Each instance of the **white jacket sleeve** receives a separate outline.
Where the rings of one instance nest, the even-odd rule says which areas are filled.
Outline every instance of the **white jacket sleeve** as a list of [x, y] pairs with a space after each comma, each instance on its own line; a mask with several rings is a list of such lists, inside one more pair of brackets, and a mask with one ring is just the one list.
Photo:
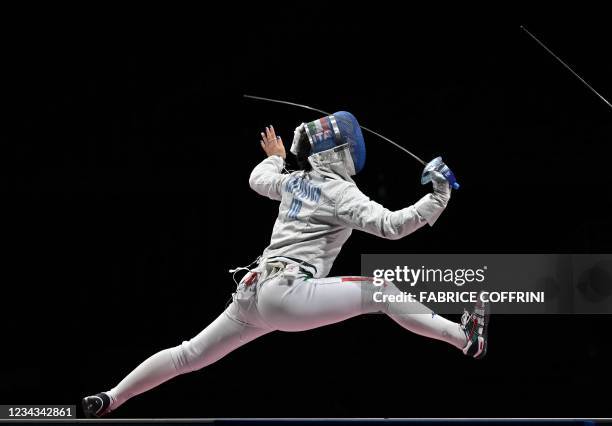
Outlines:
[[279, 156], [273, 155], [265, 159], [255, 167], [251, 173], [249, 180], [250, 187], [259, 194], [270, 198], [274, 200], [281, 200], [282, 190], [282, 186], [287, 175], [282, 173], [284, 165], [284, 160]]
[[388, 239], [399, 239], [419, 229], [427, 223], [432, 226], [445, 208], [450, 198], [450, 190], [447, 184], [435, 184], [433, 193], [428, 194], [413, 205], [397, 211], [391, 211], [371, 200], [359, 190], [356, 186], [352, 185], [343, 192], [336, 205], [336, 216], [341, 222], [354, 229], [364, 231]]

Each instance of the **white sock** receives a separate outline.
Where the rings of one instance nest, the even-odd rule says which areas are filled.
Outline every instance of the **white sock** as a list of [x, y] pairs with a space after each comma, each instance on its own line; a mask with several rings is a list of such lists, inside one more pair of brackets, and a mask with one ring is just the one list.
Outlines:
[[171, 349], [165, 349], [153, 355], [147, 359], [126, 376], [118, 385], [106, 393], [111, 399], [111, 410], [115, 409], [131, 398], [155, 387], [180, 374], [175, 366], [170, 353]]
[[389, 316], [404, 328], [414, 333], [433, 339], [444, 341], [462, 350], [465, 346], [467, 342], [466, 336], [460, 325], [436, 314], [425, 314], [399, 313], [391, 314], [390, 312]]
[[[414, 333], [434, 339], [444, 341], [460, 349], [464, 348], [467, 342], [466, 336], [459, 323], [452, 322], [441, 316], [436, 314], [424, 305], [417, 302], [388, 302], [386, 305], [385, 313], [404, 328]], [[386, 291], [393, 294], [400, 293], [396, 286], [390, 286]]]

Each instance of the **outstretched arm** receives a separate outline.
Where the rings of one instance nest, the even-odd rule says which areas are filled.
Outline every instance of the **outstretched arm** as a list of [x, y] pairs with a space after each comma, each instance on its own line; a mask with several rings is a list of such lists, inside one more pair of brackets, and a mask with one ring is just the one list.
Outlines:
[[262, 138], [261, 145], [268, 157], [256, 166], [251, 173], [249, 180], [250, 187], [259, 194], [275, 200], [281, 200], [282, 185], [284, 181], [285, 175], [281, 173], [283, 169], [286, 155], [283, 143], [281, 137], [275, 135], [274, 127], [266, 127], [265, 133], [261, 133]]
[[360, 230], [388, 239], [399, 239], [413, 232], [427, 224], [432, 226], [445, 208], [450, 198], [450, 189], [447, 181], [442, 178], [432, 180], [434, 188], [433, 192], [425, 196], [413, 205], [397, 211], [391, 211], [371, 200], [355, 186], [350, 186], [342, 195], [336, 206], [336, 214], [339, 220], [352, 228]]

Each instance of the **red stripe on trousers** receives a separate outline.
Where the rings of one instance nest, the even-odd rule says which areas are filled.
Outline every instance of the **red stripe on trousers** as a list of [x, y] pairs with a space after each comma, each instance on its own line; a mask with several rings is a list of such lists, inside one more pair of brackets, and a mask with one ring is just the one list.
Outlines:
[[341, 280], [342, 282], [353, 281], [373, 281], [373, 278], [369, 277], [342, 277]]

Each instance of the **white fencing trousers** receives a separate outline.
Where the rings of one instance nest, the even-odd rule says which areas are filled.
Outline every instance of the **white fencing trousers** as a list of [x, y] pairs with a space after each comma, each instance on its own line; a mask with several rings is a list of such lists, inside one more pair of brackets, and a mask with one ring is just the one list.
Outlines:
[[178, 346], [160, 351], [143, 362], [108, 393], [112, 401], [111, 409], [116, 408], [130, 398], [153, 388], [177, 375], [200, 369], [218, 360], [235, 349], [263, 335], [275, 330], [288, 331], [303, 331], [339, 322], [364, 313], [383, 312], [407, 330], [431, 338], [444, 341], [460, 349], [466, 344], [466, 337], [459, 325], [431, 312], [428, 308], [415, 302], [389, 303], [374, 301], [374, 292], [379, 291], [386, 295], [400, 294], [400, 290], [390, 282], [380, 287], [374, 286], [371, 279], [363, 277], [342, 277], [314, 279], [303, 276], [292, 279], [286, 278], [277, 270], [263, 277], [253, 276], [251, 272], [242, 280], [233, 296], [233, 301], [221, 315], [196, 336]]

